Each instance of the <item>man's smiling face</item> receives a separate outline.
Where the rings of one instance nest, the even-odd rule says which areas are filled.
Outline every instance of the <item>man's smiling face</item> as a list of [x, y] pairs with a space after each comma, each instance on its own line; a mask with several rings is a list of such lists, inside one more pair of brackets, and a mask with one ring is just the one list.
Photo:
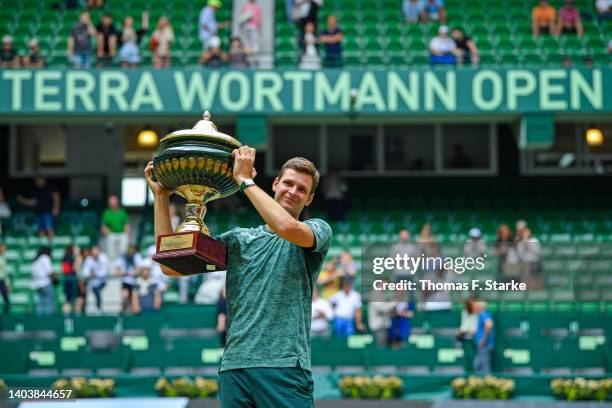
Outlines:
[[313, 177], [306, 173], [299, 172], [293, 169], [288, 168], [283, 172], [282, 176], [275, 179], [272, 187], [275, 194], [274, 199], [293, 216], [297, 218], [305, 206], [309, 206], [313, 199], [314, 193], [312, 193], [313, 181]]

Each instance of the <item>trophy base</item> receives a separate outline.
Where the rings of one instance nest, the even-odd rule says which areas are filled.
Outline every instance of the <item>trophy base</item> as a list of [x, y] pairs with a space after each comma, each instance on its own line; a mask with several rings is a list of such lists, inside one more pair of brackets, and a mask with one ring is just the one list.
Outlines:
[[227, 251], [225, 246], [212, 238], [200, 232], [195, 231], [163, 235], [157, 237], [156, 254], [153, 256], [153, 260], [163, 265], [168, 267], [181, 274], [186, 276], [196, 274], [225, 270], [227, 267], [226, 257]]

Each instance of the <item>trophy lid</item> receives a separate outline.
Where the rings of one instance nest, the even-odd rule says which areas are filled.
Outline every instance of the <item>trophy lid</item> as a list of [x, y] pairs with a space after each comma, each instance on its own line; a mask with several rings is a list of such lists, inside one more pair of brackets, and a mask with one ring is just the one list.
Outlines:
[[205, 111], [201, 120], [196, 123], [192, 129], [186, 129], [175, 131], [163, 137], [160, 141], [166, 141], [177, 138], [200, 136], [224, 141], [237, 148], [241, 146], [241, 143], [233, 137], [218, 131], [216, 125], [211, 120], [211, 115], [209, 111]]

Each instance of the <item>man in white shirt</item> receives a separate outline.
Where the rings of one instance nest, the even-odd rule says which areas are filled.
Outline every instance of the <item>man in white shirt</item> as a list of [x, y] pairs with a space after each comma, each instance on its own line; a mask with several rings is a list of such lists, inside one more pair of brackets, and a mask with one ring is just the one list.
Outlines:
[[[158, 287], [162, 295], [162, 297], [168, 286], [169, 277], [165, 275], [162, 271], [160, 266], [157, 262], [153, 262], [151, 273], [152, 278], [158, 283]], [[156, 253], [156, 245], [154, 244], [147, 248], [147, 259], [151, 259]]]
[[116, 258], [113, 264], [115, 272], [118, 276], [121, 276], [122, 286], [122, 310], [126, 311], [131, 304], [132, 293], [136, 280], [136, 269], [143, 261], [143, 256], [138, 252], [138, 248], [135, 244], [128, 247], [128, 252]]
[[52, 265], [52, 261], [50, 256], [51, 252], [49, 247], [44, 246], [39, 249], [36, 259], [32, 264], [32, 287], [37, 293], [36, 313], [40, 315], [45, 314], [52, 314], [55, 310], [55, 289], [52, 280], [53, 272]]
[[101, 303], [101, 292], [106, 284], [108, 273], [108, 259], [107, 255], [101, 252], [99, 246], [94, 246], [91, 251], [91, 255], [85, 259], [83, 267], [83, 277], [87, 280], [91, 282], [91, 287], [96, 298], [96, 304], [98, 311], [102, 312]]
[[481, 236], [481, 232], [479, 228], [472, 228], [469, 232], [470, 239], [465, 242], [463, 250], [465, 256], [473, 258], [484, 257], [487, 251], [487, 247], [486, 243], [482, 240]]
[[330, 298], [330, 302], [334, 309], [335, 316], [334, 325], [335, 335], [339, 337], [348, 337], [355, 334], [355, 330], [363, 332], [364, 328], [362, 321], [362, 302], [360, 294], [353, 289], [353, 278], [342, 278], [342, 290]]
[[314, 287], [312, 298], [312, 305], [311, 314], [312, 318], [311, 323], [311, 336], [324, 336], [329, 334], [329, 323], [333, 318], [333, 311], [329, 302], [325, 299], [319, 296], [318, 288]]
[[430, 58], [430, 62], [432, 66], [437, 65], [456, 65], [457, 49], [454, 40], [448, 36], [449, 30], [447, 26], [441, 25], [438, 31], [438, 36], [432, 38], [429, 44]]

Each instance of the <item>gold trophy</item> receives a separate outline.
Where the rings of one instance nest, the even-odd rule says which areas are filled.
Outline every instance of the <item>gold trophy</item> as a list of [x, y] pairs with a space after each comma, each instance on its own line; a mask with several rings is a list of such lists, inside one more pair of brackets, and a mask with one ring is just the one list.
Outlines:
[[167, 135], [161, 139], [153, 163], [153, 177], [168, 189], [186, 199], [185, 218], [174, 233], [157, 237], [157, 250], [153, 260], [182, 274], [187, 275], [226, 269], [227, 247], [210, 237], [210, 232], [203, 220], [206, 213], [206, 203], [235, 193], [240, 189], [232, 177], [232, 171], [234, 162], [232, 152], [241, 146], [240, 142], [231, 136], [219, 132], [211, 119], [210, 113], [206, 110], [202, 119], [191, 129], [178, 130]]

